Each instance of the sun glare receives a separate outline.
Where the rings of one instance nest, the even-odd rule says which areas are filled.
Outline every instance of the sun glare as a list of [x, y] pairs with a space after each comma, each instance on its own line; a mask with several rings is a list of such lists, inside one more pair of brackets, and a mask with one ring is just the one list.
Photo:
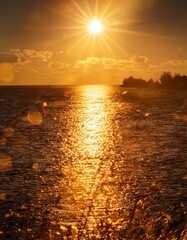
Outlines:
[[[85, 1], [72, 0], [70, 1], [73, 5], [73, 8], [67, 7], [67, 12], [62, 14], [74, 25], [61, 27], [70, 32], [67, 35], [67, 39], [75, 38], [76, 39], [69, 49], [70, 52], [75, 49], [79, 49], [79, 59], [83, 55], [87, 55], [91, 56], [102, 55], [108, 53], [112, 56], [116, 55], [113, 49], [117, 49], [120, 53], [124, 52], [124, 45], [122, 48], [120, 44], [118, 44], [119, 36], [119, 32], [127, 32], [124, 28], [124, 21], [119, 21], [117, 13], [121, 7], [120, 5], [116, 5], [114, 0], [111, 0], [106, 3], [103, 1], [96, 0], [92, 1], [85, 0]], [[59, 39], [59, 42], [64, 40]], [[119, 26], [122, 25], [122, 28]]]
[[93, 19], [93, 20], [89, 22], [88, 27], [88, 32], [92, 34], [98, 34], [102, 32], [103, 30], [103, 25], [101, 21], [97, 19]]

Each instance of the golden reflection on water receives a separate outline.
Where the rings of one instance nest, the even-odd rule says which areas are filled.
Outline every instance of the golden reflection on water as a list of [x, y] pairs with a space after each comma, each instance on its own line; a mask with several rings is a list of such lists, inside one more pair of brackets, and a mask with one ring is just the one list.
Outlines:
[[[80, 130], [79, 135], [78, 141], [80, 146], [79, 150], [84, 157], [84, 159], [81, 159], [76, 167], [77, 171], [80, 173], [76, 181], [77, 186], [81, 186], [80, 190], [81, 189], [86, 193], [88, 201], [88, 207], [87, 211], [90, 211], [90, 205], [92, 205], [98, 188], [99, 188], [100, 183], [103, 173], [101, 175], [101, 165], [103, 160], [104, 154], [104, 143], [109, 142], [108, 136], [108, 132], [110, 129], [108, 118], [109, 112], [107, 108], [108, 95], [108, 88], [103, 86], [85, 86], [81, 88], [81, 94], [82, 98], [81, 107], [81, 111], [79, 114], [79, 125], [78, 129]], [[99, 205], [95, 203], [95, 208], [103, 209], [104, 198], [103, 201], [101, 200]], [[94, 224], [94, 219], [91, 215], [87, 223], [90, 227]], [[81, 195], [84, 193], [78, 191]], [[103, 174], [106, 175], [107, 171]], [[74, 193], [76, 196], [76, 191]]]
[[[116, 198], [115, 190], [115, 185], [108, 185], [103, 183], [110, 180], [111, 166], [112, 162], [106, 158], [106, 147], [112, 145], [113, 140], [111, 119], [113, 114], [109, 98], [109, 87], [101, 86], [83, 86], [79, 88], [80, 100], [80, 104], [76, 111], [72, 111], [73, 119], [77, 119], [76, 123], [72, 126], [69, 129], [73, 139], [76, 138], [74, 153], [70, 153], [74, 155], [73, 162], [63, 170], [67, 173], [69, 181], [65, 183], [68, 188], [66, 188], [66, 203], [62, 203], [67, 206], [73, 206], [76, 216], [82, 219], [82, 230], [93, 231], [96, 227], [98, 219], [102, 216], [106, 215], [106, 208], [114, 208], [118, 205]], [[110, 202], [108, 199], [110, 194]]]
[[[107, 110], [107, 106], [108, 88], [103, 86], [85, 86], [81, 88], [82, 94], [81, 92], [82, 98], [82, 110], [80, 114], [80, 123], [79, 129], [81, 130], [80, 135], [80, 145], [83, 148], [81, 149], [88, 158], [94, 158], [103, 156], [103, 143], [108, 141], [107, 137], [107, 133], [110, 127], [108, 121], [107, 122], [109, 112]], [[105, 101], [102, 101], [104, 97]]]

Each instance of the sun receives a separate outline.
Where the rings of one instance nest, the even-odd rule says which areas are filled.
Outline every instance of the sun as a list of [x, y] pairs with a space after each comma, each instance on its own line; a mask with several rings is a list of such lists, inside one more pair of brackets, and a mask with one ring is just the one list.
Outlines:
[[67, 25], [65, 25], [58, 28], [67, 32], [65, 39], [63, 38], [59, 39], [55, 44], [60, 44], [57, 43], [66, 40], [70, 40], [68, 52], [78, 51], [76, 58], [80, 58], [83, 56], [94, 56], [107, 54], [111, 56], [116, 56], [116, 51], [127, 54], [124, 50], [124, 45], [118, 44], [122, 32], [126, 33], [130, 32], [125, 29], [126, 22], [129, 23], [129, 20], [124, 19], [120, 20], [119, 17], [118, 11], [122, 12], [120, 11], [124, 4], [116, 4], [116, 1], [112, 0], [108, 1], [102, 1], [96, 0], [92, 1], [86, 0], [82, 1], [74, 0], [70, 0], [72, 5], [67, 5], [67, 11], [64, 11], [64, 7], [56, 10], [59, 14], [68, 19], [66, 20]]
[[92, 20], [88, 23], [87, 28], [89, 33], [94, 35], [99, 34], [103, 31], [104, 27], [102, 22], [98, 19], [94, 19]]

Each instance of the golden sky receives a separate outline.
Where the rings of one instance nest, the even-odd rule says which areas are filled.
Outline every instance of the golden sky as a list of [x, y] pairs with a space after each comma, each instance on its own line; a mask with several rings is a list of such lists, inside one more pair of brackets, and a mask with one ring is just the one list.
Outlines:
[[[187, 74], [187, 16], [186, 12], [187, 6], [187, 1], [183, 0], [98, 0], [26, 0], [20, 0], [14, 1], [10, 0], [0, 1], [0, 84], [69, 84], [120, 84], [124, 78], [130, 75], [147, 79], [151, 78], [157, 79], [163, 71], [170, 71], [173, 73]], [[101, 31], [95, 34], [88, 29], [88, 25], [94, 18], [102, 24]]]

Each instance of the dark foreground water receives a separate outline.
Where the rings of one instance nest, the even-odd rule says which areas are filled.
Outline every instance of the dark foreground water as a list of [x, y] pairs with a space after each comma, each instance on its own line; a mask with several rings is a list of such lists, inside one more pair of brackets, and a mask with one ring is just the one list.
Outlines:
[[99, 86], [82, 86], [80, 87], [36, 87], [0, 88], [0, 240], [28, 240], [32, 239], [43, 240], [80, 239], [118, 239], [137, 240], [141, 239], [164, 240], [187, 239], [187, 92], [173, 92], [144, 89], [125, 89], [121, 87]]

